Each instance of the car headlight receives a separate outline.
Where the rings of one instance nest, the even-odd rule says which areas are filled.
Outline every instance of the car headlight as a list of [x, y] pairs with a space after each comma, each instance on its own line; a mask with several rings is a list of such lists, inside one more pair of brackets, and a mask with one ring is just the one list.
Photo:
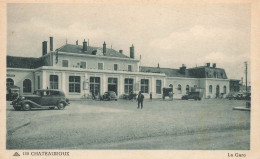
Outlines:
[[22, 96], [21, 99], [22, 100], [24, 100], [26, 98]]

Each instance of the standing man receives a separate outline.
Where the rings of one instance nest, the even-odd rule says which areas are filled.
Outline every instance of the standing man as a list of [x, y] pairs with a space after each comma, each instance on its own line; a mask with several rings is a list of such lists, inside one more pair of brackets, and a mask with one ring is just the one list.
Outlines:
[[140, 90], [137, 98], [138, 103], [138, 107], [137, 108], [139, 109], [141, 103], [141, 110], [143, 107], [143, 102], [144, 96], [141, 92]]

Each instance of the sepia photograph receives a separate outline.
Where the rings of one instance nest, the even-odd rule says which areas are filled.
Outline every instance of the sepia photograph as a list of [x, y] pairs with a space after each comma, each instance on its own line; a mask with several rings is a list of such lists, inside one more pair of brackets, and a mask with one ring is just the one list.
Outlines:
[[5, 136], [5, 149], [12, 152], [10, 157], [26, 157], [69, 156], [69, 150], [233, 150], [226, 153], [223, 157], [238, 158], [248, 158], [247, 154], [252, 148], [252, 131], [251, 87], [252, 83], [252, 3], [183, 3], [164, 3], [144, 1], [139, 3], [125, 3], [115, 2], [107, 3], [6, 3], [6, 33], [5, 76], [1, 77], [5, 82], [6, 96], [3, 100], [6, 121]]

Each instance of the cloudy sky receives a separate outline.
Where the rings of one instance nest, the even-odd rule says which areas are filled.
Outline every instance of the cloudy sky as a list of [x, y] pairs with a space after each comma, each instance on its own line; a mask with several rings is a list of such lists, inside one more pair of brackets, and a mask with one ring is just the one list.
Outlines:
[[41, 53], [42, 41], [49, 41], [50, 36], [54, 36], [54, 49], [61, 47], [66, 42], [74, 44], [77, 39], [81, 45], [84, 39], [89, 39], [91, 46], [101, 46], [105, 40], [108, 46], [116, 50], [123, 49], [125, 55], [129, 55], [129, 48], [133, 43], [135, 47], [135, 57], [138, 58], [142, 55], [141, 64], [145, 66], [155, 66], [159, 63], [160, 67], [175, 68], [179, 68], [182, 64], [186, 64], [187, 68], [204, 65], [206, 62], [217, 63], [217, 67], [225, 68], [228, 78], [239, 79], [244, 76], [244, 61], [249, 61], [250, 57], [250, 5], [244, 4], [148, 4], [150, 3], [142, 4], [104, 4], [100, 3], [94, 4], [72, 4], [8, 4], [7, 12], [8, 38], [7, 55], [20, 56], [41, 57]]

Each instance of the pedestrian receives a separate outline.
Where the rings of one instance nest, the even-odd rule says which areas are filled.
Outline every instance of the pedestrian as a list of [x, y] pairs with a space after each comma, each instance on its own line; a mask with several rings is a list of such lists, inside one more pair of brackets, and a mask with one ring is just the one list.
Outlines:
[[95, 95], [93, 90], [92, 92], [92, 97], [93, 101], [95, 99]]
[[143, 107], [143, 102], [144, 96], [141, 92], [140, 90], [137, 98], [138, 103], [138, 107], [137, 108], [139, 109], [141, 103], [141, 110]]
[[173, 100], [173, 92], [169, 92], [169, 96], [170, 100]]
[[152, 100], [152, 92], [150, 92], [150, 100]]

